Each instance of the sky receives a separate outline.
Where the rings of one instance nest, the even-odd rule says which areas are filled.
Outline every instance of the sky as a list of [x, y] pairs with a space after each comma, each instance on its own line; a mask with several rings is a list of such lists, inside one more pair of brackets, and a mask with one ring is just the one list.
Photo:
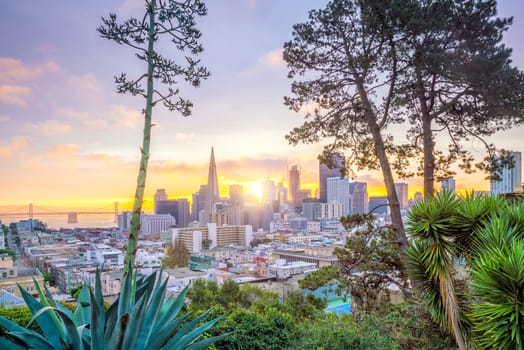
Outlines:
[[[106, 207], [118, 200], [122, 209], [130, 207], [135, 187], [142, 133], [143, 98], [116, 94], [113, 76], [125, 72], [132, 76], [142, 74], [144, 67], [131, 50], [100, 37], [95, 28], [101, 24], [100, 18], [114, 11], [121, 18], [140, 15], [144, 10], [143, 0], [80, 1], [58, 0], [36, 1], [4, 1], [0, 6], [0, 127], [0, 208], [29, 204], [76, 209]], [[207, 2], [208, 15], [198, 20], [205, 50], [201, 56], [202, 62], [212, 74], [199, 88], [183, 87], [181, 95], [194, 103], [193, 114], [187, 118], [161, 108], [154, 109], [151, 153], [146, 189], [145, 207], [150, 209], [155, 189], [165, 188], [170, 198], [191, 196], [206, 180], [211, 147], [214, 147], [221, 194], [226, 196], [230, 184], [243, 184], [246, 192], [260, 193], [260, 180], [268, 178], [286, 182], [287, 168], [294, 164], [300, 165], [302, 187], [314, 191], [318, 186], [318, 162], [316, 158], [323, 144], [290, 146], [283, 136], [293, 128], [302, 124], [303, 116], [288, 110], [283, 104], [283, 96], [289, 95], [291, 82], [281, 56], [283, 43], [290, 40], [293, 24], [305, 21], [309, 10], [324, 7], [328, 0], [211, 0]], [[501, 0], [498, 7], [500, 16], [514, 16], [514, 24], [505, 35], [504, 42], [513, 49], [513, 62], [518, 67], [524, 70], [524, 2], [517, 0]], [[492, 138], [497, 145], [523, 152], [522, 127]], [[460, 175], [455, 176], [458, 189], [488, 190], [489, 184], [482, 174]], [[382, 192], [379, 173], [357, 172], [356, 180], [369, 182], [370, 196]], [[481, 158], [484, 152], [479, 144], [472, 143], [469, 147]], [[410, 193], [420, 189], [420, 179], [410, 180]], [[165, 52], [179, 55], [173, 48]]]

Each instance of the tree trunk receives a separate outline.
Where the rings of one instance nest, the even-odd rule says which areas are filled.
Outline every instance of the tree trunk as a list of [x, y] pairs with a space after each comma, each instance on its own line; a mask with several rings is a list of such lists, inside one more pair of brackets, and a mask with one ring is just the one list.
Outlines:
[[150, 144], [152, 117], [153, 85], [153, 66], [155, 22], [155, 0], [151, 0], [149, 11], [150, 18], [148, 38], [148, 62], [146, 107], [144, 113], [144, 119], [143, 140], [141, 150], [141, 157], [134, 200], [133, 211], [124, 266], [124, 275], [131, 272], [134, 264], [136, 253], [138, 236], [140, 231], [140, 221], [145, 188], [145, 184], [149, 157], [150, 153]]
[[378, 126], [376, 116], [373, 112], [366, 92], [362, 83], [357, 81], [357, 86], [361, 100], [366, 111], [366, 117], [369, 130], [373, 137], [375, 149], [381, 168], [384, 182], [387, 192], [387, 196], [391, 212], [392, 226], [396, 233], [404, 263], [407, 261], [405, 253], [407, 246], [407, 238], [405, 233], [400, 210], [400, 205], [394, 184], [394, 180], [393, 175], [386, 151], [384, 142], [379, 125]]
[[[424, 199], [431, 198], [434, 196], [434, 169], [435, 165], [434, 152], [434, 141], [431, 126], [432, 120], [430, 115], [421, 73], [420, 68], [417, 66], [416, 71], [416, 77], [417, 85], [416, 92], [420, 107], [422, 124], [423, 148], [423, 181]], [[418, 57], [415, 59], [416, 65], [422, 64]]]

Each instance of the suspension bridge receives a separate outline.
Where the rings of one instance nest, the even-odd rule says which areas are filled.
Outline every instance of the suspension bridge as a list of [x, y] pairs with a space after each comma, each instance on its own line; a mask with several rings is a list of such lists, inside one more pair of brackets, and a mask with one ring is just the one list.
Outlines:
[[51, 208], [33, 205], [32, 202], [26, 206], [6, 206], [2, 209], [0, 209], [0, 221], [3, 218], [14, 218], [27, 219], [31, 220], [35, 218], [44, 218], [47, 216], [58, 216], [62, 215], [66, 217], [68, 223], [76, 223], [78, 219], [78, 216], [91, 215], [113, 215], [114, 221], [116, 223], [118, 218], [119, 212], [118, 202], [114, 202], [114, 205], [106, 206], [99, 208], [86, 210], [84, 209], [79, 210], [71, 209], [64, 210], [63, 208]]

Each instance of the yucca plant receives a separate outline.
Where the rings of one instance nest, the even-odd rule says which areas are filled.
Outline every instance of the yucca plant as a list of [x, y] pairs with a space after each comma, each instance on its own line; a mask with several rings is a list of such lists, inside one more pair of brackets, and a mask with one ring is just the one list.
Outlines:
[[[524, 203], [510, 204], [503, 199], [489, 196], [472, 197], [455, 197], [447, 193], [441, 193], [434, 198], [429, 199], [414, 206], [409, 214], [408, 231], [413, 235], [407, 253], [412, 278], [423, 283], [423, 297], [433, 318], [449, 329], [461, 349], [524, 349]], [[455, 278], [452, 258], [461, 257], [465, 259], [466, 269], [470, 275], [470, 280], [460, 281]], [[465, 283], [467, 295], [463, 295], [458, 292], [460, 283]]]
[[87, 284], [82, 287], [74, 313], [56, 301], [44, 285], [45, 294], [35, 281], [35, 286], [38, 292], [39, 300], [28, 294], [23, 288], [19, 287], [26, 304], [33, 314], [31, 322], [36, 322], [42, 330], [42, 335], [0, 316], [0, 325], [7, 329], [7, 337], [0, 338], [0, 348], [17, 350], [22, 349], [72, 349], [76, 350], [101, 349], [107, 350], [130, 349], [202, 349], [227, 336], [226, 334], [205, 339], [199, 339], [220, 319], [216, 318], [205, 322], [208, 312], [191, 319], [189, 313], [182, 314], [187, 287], [176, 298], [172, 297], [165, 299], [167, 280], [162, 281], [161, 274], [155, 273], [146, 278], [137, 279], [134, 273], [124, 274], [121, 292], [117, 300], [105, 312], [104, 307], [100, 275], [100, 271], [97, 271], [94, 292]]

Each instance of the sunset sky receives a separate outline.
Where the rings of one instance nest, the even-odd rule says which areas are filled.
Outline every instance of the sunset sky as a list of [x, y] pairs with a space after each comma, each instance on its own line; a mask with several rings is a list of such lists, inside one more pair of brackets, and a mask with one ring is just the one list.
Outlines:
[[[64, 0], [43, 1], [3, 1], [0, 13], [0, 161], [0, 213], [5, 206], [29, 204], [73, 208], [101, 208], [117, 200], [125, 209], [134, 193], [142, 131], [141, 109], [145, 106], [142, 98], [116, 94], [112, 77], [126, 71], [132, 76], [145, 70], [129, 49], [101, 38], [96, 31], [102, 17], [114, 11], [123, 19], [143, 12], [143, 0], [76, 1]], [[193, 114], [186, 118], [158, 107], [153, 114], [152, 151], [146, 189], [146, 208], [151, 206], [151, 197], [157, 188], [165, 188], [170, 197], [188, 197], [206, 181], [210, 150], [214, 146], [221, 193], [227, 196], [229, 184], [244, 184], [246, 192], [256, 192], [259, 181], [268, 177], [277, 181], [286, 181], [287, 167], [293, 164], [301, 165], [303, 187], [314, 190], [318, 185], [318, 155], [322, 144], [293, 147], [287, 144], [283, 135], [303, 122], [302, 115], [286, 110], [282, 97], [289, 94], [291, 81], [286, 78], [287, 70], [281, 58], [283, 43], [291, 38], [292, 25], [305, 20], [309, 9], [323, 7], [327, 0], [209, 0], [207, 16], [199, 20], [205, 52], [200, 57], [213, 75], [197, 89], [185, 88], [181, 94], [194, 102]], [[520, 69], [524, 69], [524, 1], [502, 0], [499, 4], [499, 15], [515, 16], [513, 25], [505, 36], [504, 42], [514, 49], [513, 60]], [[523, 129], [516, 129], [492, 139], [497, 145], [524, 152]], [[459, 189], [487, 190], [489, 185], [482, 174], [455, 176]], [[357, 180], [367, 181], [372, 195], [380, 192], [381, 181], [376, 173], [357, 173]], [[479, 143], [468, 145], [482, 158], [483, 150]], [[413, 179], [410, 192], [418, 188], [420, 183]]]

